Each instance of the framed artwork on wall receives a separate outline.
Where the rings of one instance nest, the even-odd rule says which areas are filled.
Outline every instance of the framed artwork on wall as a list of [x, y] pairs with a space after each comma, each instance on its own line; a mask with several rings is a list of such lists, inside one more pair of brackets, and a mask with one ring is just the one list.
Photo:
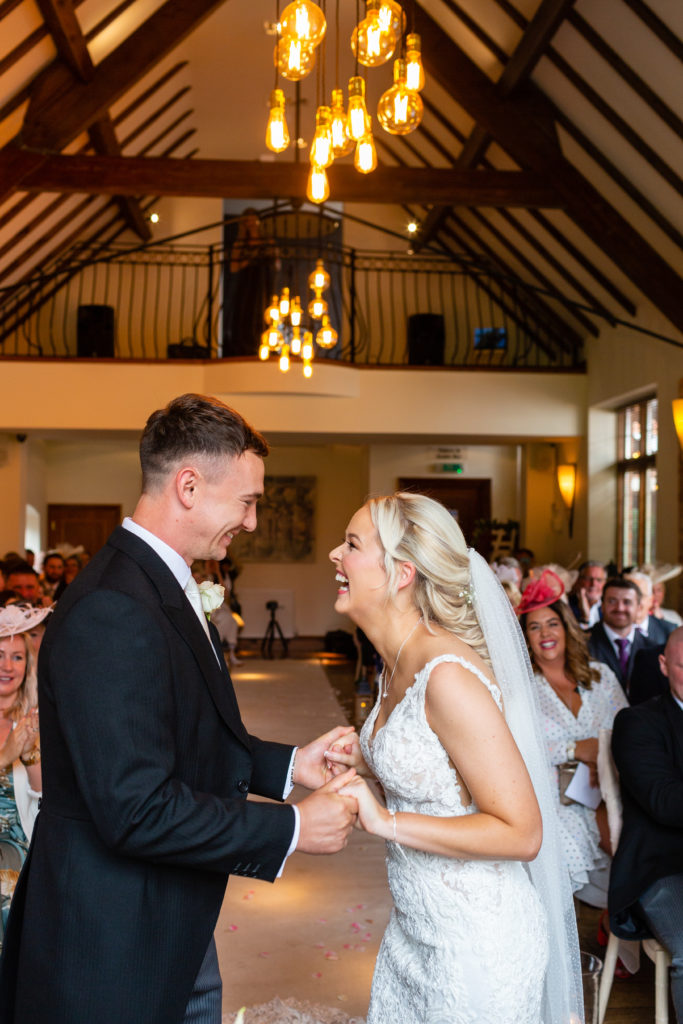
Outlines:
[[315, 561], [315, 522], [317, 477], [313, 476], [265, 476], [264, 495], [258, 505], [258, 523], [255, 533], [240, 533], [231, 546], [230, 551], [236, 562], [277, 562], [282, 563]]

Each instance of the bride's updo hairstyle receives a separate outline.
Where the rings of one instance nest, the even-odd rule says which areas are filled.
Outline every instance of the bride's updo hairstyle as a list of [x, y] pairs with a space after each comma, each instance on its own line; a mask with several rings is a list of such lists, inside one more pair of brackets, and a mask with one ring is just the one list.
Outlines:
[[490, 660], [484, 637], [472, 604], [469, 556], [466, 542], [459, 526], [443, 505], [425, 495], [399, 492], [394, 495], [368, 499], [367, 506], [384, 552], [384, 565], [388, 582], [388, 601], [395, 597], [398, 587], [398, 564], [407, 561], [415, 566], [415, 598], [417, 606], [429, 628], [429, 622], [435, 622], [456, 635], [475, 650], [489, 664]]

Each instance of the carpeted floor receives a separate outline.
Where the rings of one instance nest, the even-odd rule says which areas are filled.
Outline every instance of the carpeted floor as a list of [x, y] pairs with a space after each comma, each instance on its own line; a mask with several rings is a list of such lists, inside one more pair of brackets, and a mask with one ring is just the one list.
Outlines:
[[[245, 1013], [244, 1024], [316, 1024], [348, 1024], [365, 1018], [374, 963], [390, 909], [384, 862], [384, 842], [354, 831], [345, 850], [331, 858], [296, 854], [289, 859], [282, 877], [272, 885], [249, 879], [231, 878], [215, 934], [224, 985], [224, 1020], [232, 1023], [241, 1007], [252, 1008]], [[232, 673], [242, 714], [249, 730], [261, 737], [303, 743], [338, 724], [345, 724], [344, 714], [317, 659], [307, 660], [248, 661]], [[294, 790], [293, 799], [300, 799], [306, 791]], [[282, 1011], [290, 999], [296, 1003]]]
[[230, 1014], [223, 1014], [223, 1024], [365, 1024], [362, 1017], [350, 1017], [342, 1011], [333, 1008], [305, 1003], [292, 999], [283, 1000], [276, 998], [267, 1004], [243, 1009], [234, 1017]]

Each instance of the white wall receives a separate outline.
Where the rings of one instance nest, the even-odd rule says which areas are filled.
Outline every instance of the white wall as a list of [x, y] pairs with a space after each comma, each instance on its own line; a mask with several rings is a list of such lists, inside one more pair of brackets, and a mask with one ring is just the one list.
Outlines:
[[[491, 479], [491, 517], [502, 520], [519, 518], [519, 498], [517, 482], [517, 445], [461, 445], [462, 453], [463, 475], [457, 479], [475, 478]], [[391, 493], [396, 490], [397, 478], [402, 476], [431, 477], [438, 479], [452, 479], [452, 474], [433, 471], [436, 455], [436, 445], [398, 445], [386, 444], [370, 446], [369, 493], [375, 495]]]
[[[367, 454], [362, 446], [333, 444], [328, 446], [274, 447], [266, 461], [267, 475], [308, 475], [317, 477], [316, 542], [316, 561], [309, 563], [245, 563], [236, 584], [237, 596], [241, 587], [293, 591], [295, 614], [295, 632], [301, 635], [323, 636], [330, 629], [353, 629], [348, 619], [335, 613], [333, 608], [336, 592], [333, 567], [328, 558], [328, 552], [342, 541], [349, 518], [363, 502], [367, 489]], [[239, 562], [239, 547], [235, 546], [235, 553]]]

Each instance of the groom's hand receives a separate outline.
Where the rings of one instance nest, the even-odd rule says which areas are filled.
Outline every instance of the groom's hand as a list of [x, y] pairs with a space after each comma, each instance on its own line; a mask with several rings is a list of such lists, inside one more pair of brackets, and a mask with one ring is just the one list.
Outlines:
[[300, 830], [298, 843], [296, 849], [300, 852], [319, 854], [326, 854], [338, 852], [346, 845], [351, 830], [355, 824], [358, 808], [357, 800], [351, 795], [341, 795], [339, 791], [355, 777], [355, 772], [351, 769], [315, 791], [297, 805], [300, 813]]
[[298, 749], [296, 753], [293, 777], [293, 781], [304, 786], [309, 789], [314, 790], [328, 783], [334, 774], [325, 756], [326, 752], [338, 741], [354, 732], [353, 726], [337, 727], [317, 738], [307, 745]]

